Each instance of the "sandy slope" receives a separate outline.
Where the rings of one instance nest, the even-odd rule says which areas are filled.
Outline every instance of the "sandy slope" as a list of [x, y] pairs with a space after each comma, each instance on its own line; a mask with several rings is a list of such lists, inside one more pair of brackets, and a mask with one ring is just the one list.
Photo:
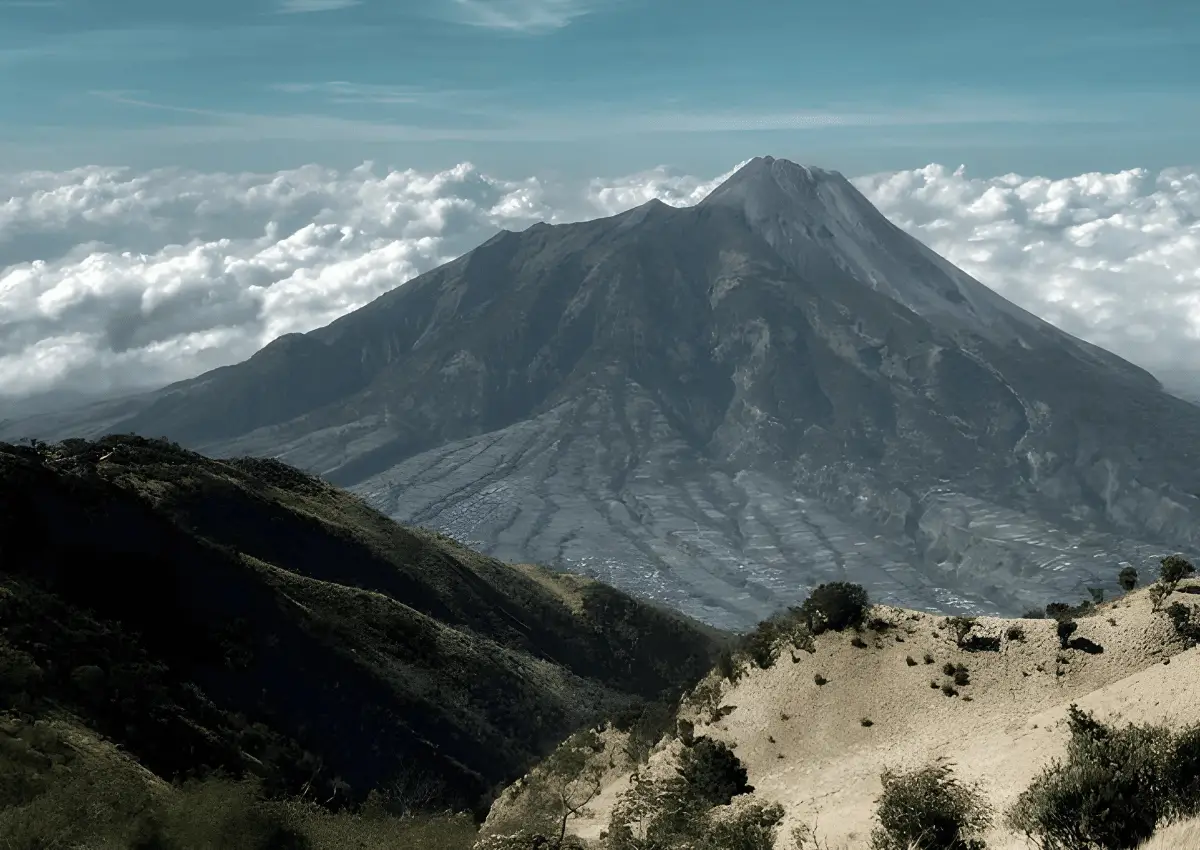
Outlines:
[[[760, 796], [783, 803], [789, 816], [780, 835], [787, 835], [795, 823], [813, 824], [833, 848], [865, 846], [884, 767], [911, 768], [941, 756], [952, 760], [961, 778], [978, 781], [999, 810], [1010, 804], [1049, 759], [1064, 752], [1066, 737], [1062, 722], [1072, 701], [1106, 719], [1182, 723], [1200, 721], [1200, 650], [1184, 650], [1165, 615], [1152, 613], [1144, 590], [1122, 599], [1099, 607], [1097, 615], [1079, 619], [1078, 636], [1098, 644], [1104, 651], [1060, 650], [1053, 621], [981, 618], [974, 634], [1002, 636], [999, 652], [968, 652], [958, 648], [939, 616], [894, 609], [876, 609], [899, 627], [880, 634], [865, 632], [867, 648], [851, 646], [852, 633], [822, 635], [815, 653], [785, 651], [771, 670], [755, 670], [731, 687], [726, 683], [721, 703], [738, 707], [714, 725], [695, 714], [696, 732], [734, 743]], [[619, 776], [591, 808], [594, 814], [574, 827], [581, 836], [594, 839], [607, 822], [611, 807], [628, 780]], [[947, 661], [969, 667], [971, 682], [950, 698], [930, 684], [948, 681], [941, 668]], [[989, 838], [992, 848], [1023, 847], [1025, 843], [997, 829]], [[1023, 642], [1003, 637], [1010, 625], [1020, 625], [1027, 635]], [[1178, 592], [1169, 600], [1197, 605], [1200, 597]], [[829, 680], [823, 687], [813, 683], [817, 672]], [[926, 651], [936, 659], [932, 665], [923, 662]]]
[[1200, 846], [1200, 818], [1188, 822], [1176, 824], [1165, 828], [1157, 832], [1140, 850], [1197, 850]]

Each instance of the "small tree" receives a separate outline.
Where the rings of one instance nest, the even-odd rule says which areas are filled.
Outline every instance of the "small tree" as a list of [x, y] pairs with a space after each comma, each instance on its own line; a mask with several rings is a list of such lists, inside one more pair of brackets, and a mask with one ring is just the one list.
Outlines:
[[1118, 582], [1124, 591], [1129, 592], [1136, 588], [1138, 578], [1138, 574], [1136, 569], [1132, 567], [1125, 567], [1118, 573]]
[[707, 815], [708, 825], [704, 832], [704, 838], [695, 846], [697, 850], [774, 850], [776, 831], [784, 816], [784, 808], [778, 804], [754, 800], [730, 813], [717, 817], [712, 811]]
[[1171, 732], [1161, 727], [1133, 725], [1118, 729], [1101, 723], [1072, 704], [1067, 718], [1070, 735], [1066, 762], [1054, 761], [1023, 792], [1006, 817], [1009, 827], [1036, 841], [1043, 848], [1058, 850], [1128, 850], [1148, 838], [1170, 809], [1171, 791], [1163, 768], [1171, 749]]
[[1048, 618], [1059, 619], [1069, 616], [1072, 608], [1069, 604], [1061, 602], [1054, 602], [1047, 604], [1045, 611]]
[[729, 804], [735, 796], [752, 793], [754, 789], [747, 782], [747, 771], [733, 751], [723, 742], [703, 736], [695, 739], [692, 746], [683, 750], [677, 770], [678, 774], [686, 784], [690, 793], [709, 807]]
[[1185, 728], [1175, 736], [1171, 751], [1166, 761], [1165, 773], [1171, 796], [1169, 801], [1170, 815], [1175, 818], [1195, 817], [1200, 814], [1200, 723]]
[[1192, 608], [1177, 602], [1168, 607], [1166, 613], [1172, 622], [1175, 630], [1191, 647], [1200, 643], [1200, 624], [1192, 619]]
[[1056, 631], [1061, 647], [1065, 649], [1069, 647], [1069, 640], [1078, 628], [1077, 624], [1074, 620], [1064, 619], [1057, 622], [1056, 627]]
[[990, 826], [993, 814], [977, 787], [962, 784], [953, 774], [951, 765], [939, 761], [907, 773], [885, 771], [882, 775], [883, 793], [877, 800], [875, 817], [880, 826], [872, 832], [871, 850], [982, 850], [984, 843], [978, 836]]
[[1173, 592], [1181, 581], [1195, 573], [1195, 567], [1180, 555], [1171, 555], [1162, 559], [1160, 563], [1160, 580], [1168, 589], [1168, 593]]
[[[583, 730], [573, 735], [557, 748], [525, 782], [523, 789], [525, 800], [519, 809], [513, 810], [513, 819], [520, 828], [517, 837], [544, 836], [546, 850], [566, 847], [568, 822], [586, 814], [588, 805], [599, 795], [605, 770], [613, 765], [612, 752], [606, 753], [605, 741], [593, 730]], [[496, 824], [502, 831], [506, 824]]]
[[862, 586], [846, 582], [833, 582], [818, 585], [797, 610], [810, 631], [815, 634], [831, 629], [837, 631], [861, 626], [864, 621], [869, 602], [867, 592]]
[[717, 808], [728, 805], [737, 797], [750, 794], [754, 789], [746, 783], [746, 770], [726, 744], [701, 736], [681, 753], [680, 764], [674, 775], [652, 780], [636, 772], [631, 778], [630, 787], [614, 806], [604, 846], [608, 850], [664, 850], [685, 846], [694, 850], [771, 850], [776, 829], [782, 818], [782, 808], [750, 799], [733, 813]]

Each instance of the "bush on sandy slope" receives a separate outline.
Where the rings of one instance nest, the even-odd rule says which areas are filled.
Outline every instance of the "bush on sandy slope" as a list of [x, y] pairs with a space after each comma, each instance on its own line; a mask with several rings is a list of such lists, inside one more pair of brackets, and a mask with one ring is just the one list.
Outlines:
[[[802, 612], [802, 608], [790, 607], [763, 620], [742, 637], [737, 648], [737, 655], [746, 657], [758, 667], [765, 670], [772, 667], [785, 644], [813, 652], [812, 634], [806, 624], [807, 617]], [[722, 669], [722, 674], [731, 681], [735, 681], [737, 676], [728, 669]], [[729, 662], [721, 661], [721, 667], [727, 668], [736, 661], [731, 657]]]
[[1118, 573], [1118, 582], [1122, 589], [1128, 592], [1132, 591], [1137, 586], [1138, 578], [1138, 573], [1136, 569], [1132, 567], [1125, 567]]
[[685, 784], [687, 793], [708, 807], [726, 805], [736, 796], [752, 793], [754, 789], [747, 782], [747, 770], [731, 749], [723, 742], [703, 736], [696, 739], [693, 744], [682, 751], [677, 772]]
[[867, 592], [862, 586], [846, 582], [831, 582], [817, 586], [800, 607], [799, 612], [804, 619], [809, 630], [815, 634], [828, 630], [840, 631], [849, 628], [858, 628], [864, 622], [869, 603]]
[[1191, 607], [1175, 601], [1166, 610], [1166, 614], [1170, 619], [1177, 634], [1190, 646], [1195, 646], [1200, 643], [1200, 621], [1196, 617]]
[[489, 822], [489, 832], [513, 838], [514, 849], [535, 840], [537, 835], [553, 838], [554, 842], [546, 847], [558, 847], [570, 821], [585, 815], [591, 802], [599, 795], [606, 770], [615, 766], [615, 756], [605, 738], [593, 730], [583, 730], [571, 736], [532, 772], [522, 779], [516, 789], [518, 796]]
[[631, 786], [614, 808], [603, 843], [607, 850], [771, 850], [783, 813], [781, 806], [752, 798], [753, 788], [746, 783], [746, 769], [725, 743], [702, 737], [681, 752], [679, 765], [673, 774], [657, 777], [635, 773], [631, 778]]
[[907, 773], [885, 771], [882, 776], [883, 792], [877, 801], [876, 818], [880, 825], [872, 833], [871, 850], [982, 850], [984, 843], [977, 836], [989, 827], [992, 815], [979, 790], [956, 779], [949, 764], [940, 761]]
[[1069, 709], [1068, 724], [1071, 736], [1065, 761], [1053, 761], [1021, 795], [1006, 817], [1010, 827], [1036, 841], [1043, 850], [1129, 850], [1151, 836], [1158, 825], [1197, 811], [1200, 800], [1200, 726], [1175, 734], [1161, 726], [1134, 724], [1119, 728], [1102, 724], [1073, 704]]
[[1195, 574], [1195, 567], [1183, 557], [1178, 555], [1171, 555], [1161, 559], [1160, 566], [1159, 581], [1163, 583], [1170, 591], [1174, 591], [1180, 582], [1184, 579]]

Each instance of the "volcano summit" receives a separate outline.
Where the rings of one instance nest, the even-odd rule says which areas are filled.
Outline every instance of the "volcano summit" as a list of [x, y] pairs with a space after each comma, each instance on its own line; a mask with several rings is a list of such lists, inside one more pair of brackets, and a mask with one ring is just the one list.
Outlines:
[[892, 225], [840, 174], [767, 157], [752, 160], [696, 207], [676, 208], [654, 201], [607, 219], [500, 233], [468, 254], [420, 276], [316, 332], [282, 336], [245, 362], [130, 400], [5, 425], [3, 435], [53, 438], [116, 431], [163, 435], [210, 454], [270, 454], [354, 490], [399, 521], [438, 527], [500, 558], [540, 562], [591, 575], [723, 627], [745, 627], [822, 581], [842, 578], [865, 585], [877, 601], [926, 610], [1011, 614], [1052, 599], [1077, 600], [1089, 586], [1110, 585], [1125, 562], [1138, 566], [1168, 549], [1195, 551], [1200, 534], [1200, 409], [1166, 393], [1150, 373], [1055, 328], [1013, 305]]

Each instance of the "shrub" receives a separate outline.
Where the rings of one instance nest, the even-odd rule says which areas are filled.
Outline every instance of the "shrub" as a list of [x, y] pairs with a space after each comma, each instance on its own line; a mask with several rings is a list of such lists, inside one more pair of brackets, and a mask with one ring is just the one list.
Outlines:
[[874, 722], [870, 718], [864, 717], [860, 721], [860, 725], [864, 727], [870, 727], [874, 725]]
[[799, 608], [799, 613], [810, 631], [815, 634], [827, 630], [839, 631], [861, 626], [865, 618], [868, 606], [868, 594], [862, 586], [846, 582], [832, 582], [823, 584], [815, 588]]
[[1008, 826], [1047, 847], [1065, 850], [1128, 850], [1149, 837], [1170, 807], [1171, 795], [1164, 768], [1170, 752], [1171, 736], [1165, 728], [1134, 724], [1120, 729], [1104, 725], [1072, 704], [1067, 718], [1070, 735], [1066, 762], [1055, 760], [1023, 792], [1007, 815]]
[[195, 780], [160, 794], [151, 793], [144, 778], [124, 769], [95, 764], [57, 774], [43, 792], [25, 804], [0, 809], [0, 848], [16, 850], [85, 846], [131, 847], [140, 850], [199, 850], [234, 847], [250, 850], [307, 850], [312, 844], [302, 831], [305, 807], [269, 803], [262, 798], [257, 780], [232, 780], [215, 776], [201, 781]]
[[1061, 602], [1053, 602], [1046, 605], [1045, 612], [1048, 618], [1057, 619], [1067, 615], [1071, 608], [1069, 604]]
[[871, 833], [871, 850], [982, 850], [984, 843], [977, 836], [991, 825], [992, 811], [976, 787], [963, 784], [954, 777], [951, 766], [943, 762], [935, 763], [908, 773], [884, 772], [881, 777], [883, 792], [876, 802], [875, 818], [880, 825]]
[[743, 637], [741, 647], [752, 662], [761, 669], [768, 669], [772, 667], [776, 658], [774, 629], [768, 627], [768, 621], [764, 621]]
[[925, 653], [923, 657], [924, 663], [928, 665], [934, 663], [935, 661], [934, 657], [929, 653]]
[[515, 833], [490, 835], [482, 837], [473, 845], [472, 850], [584, 850], [585, 846], [581, 840], [574, 836], [565, 835], [560, 840], [559, 836], [528, 828], [524, 828]]
[[1006, 630], [1006, 636], [1009, 641], [1024, 641], [1026, 636], [1024, 630], [1021, 626], [1013, 625]]
[[1166, 613], [1171, 620], [1175, 630], [1188, 644], [1193, 646], [1200, 642], [1200, 623], [1195, 622], [1192, 617], [1192, 608], [1177, 602], [1168, 607]]
[[1172, 591], [1176, 588], [1179, 582], [1195, 573], [1195, 567], [1180, 555], [1170, 555], [1161, 560], [1160, 565], [1159, 580]]
[[696, 846], [697, 850], [774, 850], [776, 831], [784, 816], [784, 808], [778, 804], [755, 800], [731, 813], [715, 817], [710, 813], [703, 836]]
[[740, 652], [745, 654], [757, 666], [762, 669], [769, 669], [777, 659], [781, 644], [786, 643], [811, 651], [815, 648], [812, 644], [812, 636], [804, 624], [804, 617], [798, 608], [790, 608], [786, 611], [777, 613], [760, 622], [755, 628], [743, 636], [739, 645]]
[[958, 696], [958, 692], [951, 683], [946, 683], [941, 686], [942, 693], [948, 697]]
[[1200, 816], [1200, 723], [1185, 728], [1175, 738], [1165, 764], [1165, 776], [1170, 796], [1168, 803], [1170, 815], [1177, 818]]
[[1171, 592], [1170, 588], [1166, 585], [1161, 583], [1157, 583], [1148, 590], [1148, 595], [1152, 604], [1152, 611], [1159, 611], [1164, 600]]
[[753, 792], [754, 788], [747, 783], [747, 770], [727, 744], [704, 736], [695, 739], [693, 745], [683, 750], [677, 772], [685, 783], [690, 794], [710, 807], [728, 804], [736, 796]]
[[907, 665], [911, 667], [911, 666], [915, 666], [919, 663], [910, 655], [907, 655], [905, 660]]
[[[752, 799], [726, 809], [716, 809], [690, 794], [685, 783], [678, 777], [654, 780], [635, 774], [631, 779], [631, 786], [614, 807], [608, 830], [602, 836], [606, 850], [669, 850], [686, 847], [690, 850], [773, 850], [776, 830], [785, 813], [780, 805]], [[544, 850], [555, 850], [555, 844], [544, 845]]]
[[966, 651], [971, 652], [980, 652], [984, 651], [993, 652], [998, 652], [1001, 647], [1001, 638], [997, 636], [971, 635], [964, 643], [962, 648]]
[[814, 681], [816, 685], [821, 686], [825, 685], [829, 681], [819, 673], [816, 674], [814, 674]]
[[975, 617], [960, 616], [956, 616], [947, 619], [944, 626], [953, 633], [958, 646], [962, 646], [967, 636], [977, 623]]
[[715, 667], [720, 677], [734, 684], [736, 684], [740, 676], [740, 671], [731, 651], [727, 648], [721, 650], [717, 658]]
[[1062, 648], [1068, 648], [1070, 638], [1078, 628], [1077, 624], [1074, 620], [1065, 619], [1059, 621], [1056, 625], [1056, 633]]
[[947, 662], [947, 663], [943, 665], [943, 673], [948, 676], [952, 676], [956, 673], [957, 669], [954, 663]]
[[964, 671], [957, 671], [954, 675], [954, 683], [959, 686], [965, 686], [970, 684], [970, 677], [968, 671], [962, 670]]
[[[675, 775], [660, 779], [649, 779], [637, 773], [632, 776], [630, 788], [614, 807], [603, 845], [610, 850], [666, 849], [685, 846], [697, 850], [772, 850], [776, 828], [783, 818], [783, 808], [751, 799], [735, 808], [714, 813], [713, 808], [730, 804], [735, 798], [752, 793], [753, 788], [746, 783], [746, 771], [728, 746], [703, 736], [683, 752]], [[554, 850], [551, 843], [545, 850]]]
[[585, 814], [589, 805], [600, 794], [605, 768], [613, 763], [611, 753], [599, 758], [607, 749], [605, 741], [594, 730], [584, 729], [573, 734], [549, 755], [537, 770], [528, 775], [522, 783], [523, 804], [506, 818], [493, 822], [492, 827], [498, 832], [514, 829], [518, 832], [523, 829], [551, 836], [564, 836], [568, 822]]
[[1088, 587], [1087, 589], [1091, 597], [1093, 603], [1099, 605], [1105, 601], [1105, 590], [1101, 587]]
[[629, 735], [624, 749], [628, 757], [637, 764], [646, 761], [653, 747], [666, 735], [678, 730], [680, 726], [675, 705], [661, 700], [655, 700], [642, 704], [625, 730]]
[[1118, 574], [1118, 582], [1120, 586], [1124, 591], [1129, 592], [1136, 588], [1138, 579], [1138, 574], [1136, 569], [1132, 567], [1124, 567]]
[[1047, 616], [1046, 612], [1040, 609], [1029, 609], [1020, 617], [1023, 619], [1032, 619], [1036, 620], [1041, 619], [1045, 619]]
[[851, 645], [857, 648], [867, 648], [867, 644], [860, 636], [856, 635], [851, 641]]

